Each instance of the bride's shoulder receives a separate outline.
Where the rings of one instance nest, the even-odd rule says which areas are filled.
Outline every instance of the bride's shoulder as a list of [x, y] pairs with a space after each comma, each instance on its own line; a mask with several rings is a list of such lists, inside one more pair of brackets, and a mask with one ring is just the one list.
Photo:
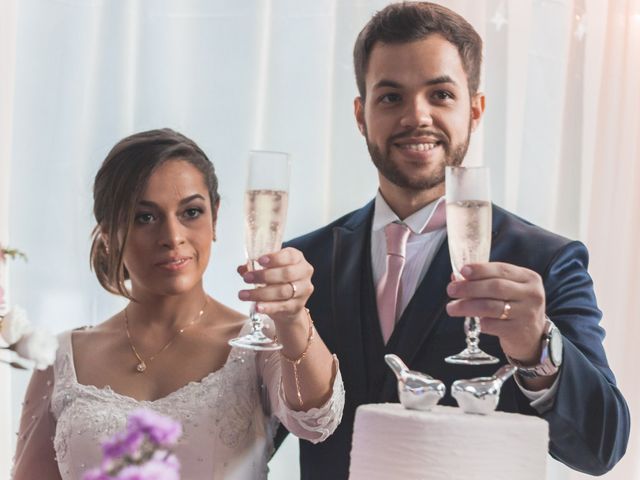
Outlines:
[[231, 329], [238, 328], [244, 324], [248, 319], [247, 315], [239, 312], [215, 300], [211, 299], [210, 311], [208, 316], [211, 324], [216, 324], [218, 328], [222, 325], [228, 326]]
[[217, 301], [214, 307], [217, 311], [218, 315], [225, 319], [231, 323], [237, 322], [241, 322], [247, 319], [247, 315], [243, 313], [237, 311]]
[[65, 332], [61, 335], [66, 335], [72, 342], [74, 349], [85, 347], [93, 347], [98, 343], [103, 343], [119, 337], [122, 333], [123, 328], [118, 319], [118, 314], [95, 326], [86, 326], [78, 328]]
[[211, 298], [201, 326], [196, 330], [201, 336], [200, 340], [204, 342], [208, 342], [215, 345], [226, 344], [228, 340], [238, 336], [243, 326], [247, 323], [248, 317], [245, 315]]

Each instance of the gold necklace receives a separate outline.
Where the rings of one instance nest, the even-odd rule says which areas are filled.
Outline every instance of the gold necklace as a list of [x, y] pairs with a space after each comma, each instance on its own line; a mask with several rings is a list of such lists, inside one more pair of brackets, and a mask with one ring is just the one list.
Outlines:
[[[150, 363], [159, 355], [169, 347], [179, 335], [196, 323], [203, 315], [208, 303], [208, 298], [206, 298], [203, 306], [194, 319], [188, 324], [182, 328], [180, 328], [158, 352], [148, 358], [148, 363]], [[147, 368], [147, 364], [138, 352], [132, 341], [129, 326], [129, 321], [127, 313], [127, 307], [125, 307], [124, 312], [126, 334], [131, 349], [138, 361], [138, 363], [135, 368], [138, 373], [144, 373]]]

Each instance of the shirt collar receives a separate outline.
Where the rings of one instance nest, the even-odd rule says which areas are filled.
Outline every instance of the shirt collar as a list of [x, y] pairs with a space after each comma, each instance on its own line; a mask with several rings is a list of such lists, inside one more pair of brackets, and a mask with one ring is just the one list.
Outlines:
[[394, 222], [401, 222], [408, 226], [413, 234], [420, 234], [425, 228], [432, 216], [437, 206], [445, 200], [443, 196], [426, 205], [402, 221], [397, 216], [382, 196], [379, 190], [378, 191], [375, 200], [374, 214], [372, 226], [372, 231], [374, 232], [384, 228], [388, 224]]

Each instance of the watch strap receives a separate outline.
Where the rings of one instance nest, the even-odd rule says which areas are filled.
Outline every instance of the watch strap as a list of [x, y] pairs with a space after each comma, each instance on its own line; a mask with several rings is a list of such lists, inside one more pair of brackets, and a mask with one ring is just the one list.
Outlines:
[[534, 378], [538, 377], [551, 376], [557, 373], [559, 367], [554, 364], [551, 358], [550, 345], [550, 339], [552, 330], [556, 328], [552, 321], [546, 317], [547, 324], [542, 339], [542, 350], [539, 362], [535, 365], [526, 365], [519, 361], [512, 358], [507, 355], [508, 362], [518, 368], [517, 372], [521, 377], [528, 378]]

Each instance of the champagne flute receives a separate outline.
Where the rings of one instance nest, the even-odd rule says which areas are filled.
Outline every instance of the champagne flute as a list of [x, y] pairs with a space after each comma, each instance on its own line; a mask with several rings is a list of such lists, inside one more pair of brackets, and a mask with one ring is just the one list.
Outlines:
[[[490, 196], [489, 171], [488, 167], [457, 167], [447, 166], [445, 171], [447, 228], [448, 244], [454, 274], [457, 279], [463, 278], [459, 271], [467, 264], [485, 262], [489, 261], [491, 242], [492, 210]], [[486, 353], [479, 348], [480, 320], [476, 317], [466, 317], [464, 326], [467, 347], [459, 353], [445, 358], [446, 363], [476, 365], [497, 363], [499, 359]]]
[[[245, 229], [245, 246], [249, 269], [254, 270], [263, 269], [257, 260], [263, 255], [277, 251], [281, 248], [288, 204], [289, 175], [290, 165], [289, 157], [286, 153], [263, 151], [251, 151], [249, 157], [248, 171], [244, 205]], [[251, 350], [280, 350], [282, 346], [264, 333], [263, 329], [272, 327], [270, 318], [257, 312], [253, 303], [250, 311], [251, 333], [229, 340], [230, 345]]]

